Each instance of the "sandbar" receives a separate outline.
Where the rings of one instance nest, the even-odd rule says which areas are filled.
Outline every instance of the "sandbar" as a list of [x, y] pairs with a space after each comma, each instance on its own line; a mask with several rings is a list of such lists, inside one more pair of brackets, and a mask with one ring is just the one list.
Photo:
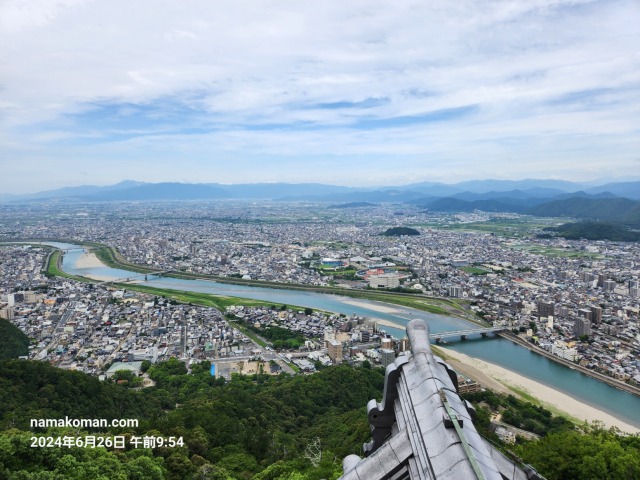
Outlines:
[[76, 263], [76, 267], [84, 269], [85, 268], [97, 268], [105, 266], [98, 258], [94, 253], [89, 252], [89, 253], [85, 252], [77, 259]]
[[393, 308], [373, 303], [363, 301], [351, 300], [341, 300], [341, 302], [347, 304], [369, 309], [372, 310], [383, 313], [397, 313], [402, 311], [400, 307], [396, 308]]
[[455, 369], [467, 376], [474, 379], [485, 387], [504, 393], [516, 393], [508, 389], [512, 387], [524, 391], [542, 402], [543, 406], [562, 412], [581, 421], [600, 421], [607, 427], [616, 427], [626, 433], [640, 433], [640, 429], [621, 420], [588, 404], [579, 401], [570, 396], [538, 382], [497, 365], [464, 354], [456, 351], [438, 346], [447, 357], [447, 362]]

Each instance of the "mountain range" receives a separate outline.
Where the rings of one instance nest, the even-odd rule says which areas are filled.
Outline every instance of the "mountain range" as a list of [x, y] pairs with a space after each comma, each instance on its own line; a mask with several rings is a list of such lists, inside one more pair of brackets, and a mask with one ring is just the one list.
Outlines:
[[368, 203], [409, 203], [433, 212], [469, 212], [476, 211], [524, 213], [539, 216], [570, 217], [614, 221], [634, 226], [640, 224], [640, 181], [608, 183], [600, 185], [554, 180], [525, 179], [521, 180], [487, 180], [467, 181], [454, 184], [431, 182], [416, 183], [403, 186], [351, 187], [314, 183], [292, 184], [288, 183], [226, 184], [147, 183], [129, 180], [110, 186], [87, 186], [69, 187], [27, 195], [3, 197], [4, 203], [43, 201], [68, 202], [147, 201], [246, 199], [257, 199], [289, 201], [345, 202], [347, 206]]

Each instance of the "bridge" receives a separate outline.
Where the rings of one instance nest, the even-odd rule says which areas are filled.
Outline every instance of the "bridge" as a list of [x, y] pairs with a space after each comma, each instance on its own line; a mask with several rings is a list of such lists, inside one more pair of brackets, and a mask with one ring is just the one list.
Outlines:
[[124, 283], [128, 283], [143, 279], [147, 282], [148, 276], [160, 277], [177, 271], [175, 270], [167, 270], [165, 271], [159, 271], [144, 273], [140, 273], [129, 276], [116, 279], [102, 281], [96, 284], [102, 286], [110, 284]]
[[459, 337], [463, 340], [467, 339], [469, 335], [475, 334], [479, 334], [486, 337], [490, 333], [496, 333], [511, 329], [507, 326], [496, 326], [494, 327], [482, 328], [461, 330], [455, 331], [450, 331], [435, 333], [429, 335], [430, 340], [434, 340], [439, 344], [443, 338]]

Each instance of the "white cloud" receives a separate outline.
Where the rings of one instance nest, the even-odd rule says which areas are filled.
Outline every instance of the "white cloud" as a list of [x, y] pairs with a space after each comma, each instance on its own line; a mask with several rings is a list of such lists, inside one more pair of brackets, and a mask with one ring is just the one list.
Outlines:
[[[199, 151], [200, 166], [207, 165], [206, 151], [222, 153], [227, 162], [268, 155], [270, 175], [291, 176], [291, 164], [312, 171], [305, 159], [321, 154], [339, 170], [369, 155], [372, 178], [385, 178], [388, 159], [402, 157], [417, 168], [414, 156], [421, 157], [423, 175], [447, 175], [438, 158], [458, 158], [470, 176], [484, 176], [500, 158], [526, 158], [544, 174], [544, 168], [563, 169], [569, 176], [586, 157], [591, 163], [624, 172], [638, 146], [636, 125], [640, 125], [640, 5], [634, 1], [519, 0], [401, 1], [252, 1], [244, 2], [162, 1], [6, 1], [2, 4], [0, 31], [2, 71], [0, 140], [6, 161], [51, 158], [64, 163], [84, 154], [89, 170], [102, 168], [91, 148], [99, 148], [127, 158], [141, 172], [148, 171], [149, 144], [178, 161], [184, 152]], [[432, 117], [457, 108], [469, 108], [469, 113], [429, 122], [409, 122], [406, 117]], [[531, 175], [522, 164], [510, 163], [512, 177]], [[17, 174], [12, 184], [29, 188], [28, 181]], [[169, 161], [157, 175], [174, 176]], [[239, 169], [229, 181], [241, 181], [246, 172]], [[461, 171], [451, 168], [451, 180]], [[185, 128], [198, 130], [185, 136]]]

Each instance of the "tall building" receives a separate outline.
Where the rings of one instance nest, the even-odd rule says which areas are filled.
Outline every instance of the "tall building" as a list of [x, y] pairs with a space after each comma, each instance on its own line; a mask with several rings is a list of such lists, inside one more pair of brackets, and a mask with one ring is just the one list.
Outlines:
[[586, 319], [591, 320], [592, 316], [591, 318], [592, 313], [590, 309], [583, 308], [578, 310], [578, 315], [582, 318]]
[[605, 282], [607, 279], [606, 275], [602, 274], [598, 274], [598, 281], [597, 285], [600, 287], [603, 287]]
[[583, 335], [587, 335], [587, 336], [591, 335], [591, 320], [584, 318], [577, 318], [574, 324], [573, 330], [575, 337], [579, 337]]
[[360, 333], [360, 338], [361, 342], [366, 343], [370, 341], [371, 337], [371, 332], [367, 330], [362, 330]]
[[615, 281], [611, 280], [605, 280], [603, 284], [603, 290], [606, 292], [613, 292], [617, 285]]
[[537, 304], [538, 317], [546, 317], [555, 315], [555, 307], [553, 303], [549, 302], [542, 301], [538, 301]]
[[328, 355], [331, 360], [335, 363], [340, 363], [343, 359], [342, 343], [340, 341], [334, 339], [334, 340], [327, 340]]
[[386, 337], [381, 339], [381, 348], [386, 349], [393, 349], [393, 347], [394, 343], [392, 338], [391, 338]]
[[450, 297], [459, 298], [461, 297], [461, 288], [458, 286], [450, 286], [448, 290], [449, 291], [449, 295]]
[[384, 348], [379, 350], [381, 363], [384, 368], [393, 363], [394, 363], [396, 357], [395, 354], [394, 350]]
[[598, 306], [592, 306], [591, 309], [591, 318], [592, 323], [596, 324], [600, 324], [602, 321], [602, 308]]

